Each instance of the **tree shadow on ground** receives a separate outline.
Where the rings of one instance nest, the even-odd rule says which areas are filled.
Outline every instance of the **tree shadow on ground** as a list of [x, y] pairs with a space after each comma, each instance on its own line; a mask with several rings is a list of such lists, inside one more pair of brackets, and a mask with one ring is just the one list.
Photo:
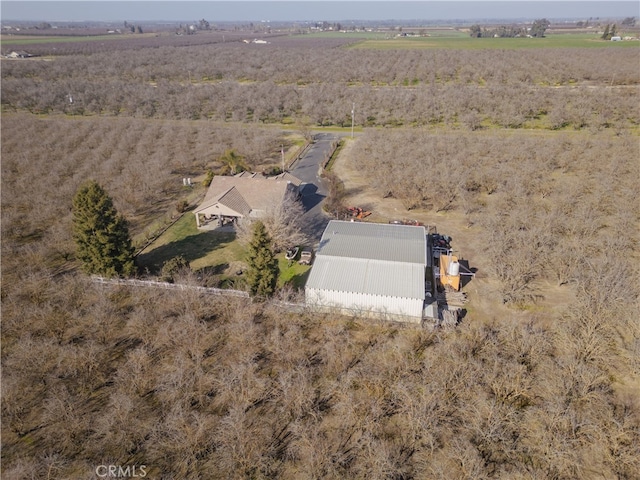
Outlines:
[[292, 276], [286, 284], [297, 289], [304, 289], [306, 283], [311, 271], [311, 268], [301, 273], [293, 276]]
[[305, 184], [300, 193], [302, 202], [305, 212], [307, 212], [312, 209], [326, 198], [326, 196], [319, 193], [317, 185], [311, 184]]
[[320, 213], [316, 215], [312, 214], [305, 214], [302, 218], [302, 229], [307, 235], [311, 244], [319, 241], [330, 219], [328, 216]]
[[229, 263], [223, 263], [218, 265], [210, 266], [206, 266], [194, 271], [195, 273], [203, 275], [220, 275], [224, 273], [229, 267]]
[[346, 196], [350, 197], [355, 196], [364, 192], [365, 190], [364, 188], [359, 186], [355, 186], [348, 189], [344, 192]]
[[229, 267], [229, 263], [222, 263], [216, 265], [203, 267], [194, 271], [197, 279], [203, 287], [219, 288], [223, 281], [225, 272]]
[[161, 270], [164, 262], [178, 256], [182, 256], [190, 263], [209, 254], [218, 249], [223, 248], [235, 240], [236, 234], [232, 232], [218, 232], [210, 231], [191, 235], [177, 241], [171, 242], [148, 251], [139, 255], [136, 260], [138, 265], [141, 270], [147, 270], [153, 274], [158, 274]]

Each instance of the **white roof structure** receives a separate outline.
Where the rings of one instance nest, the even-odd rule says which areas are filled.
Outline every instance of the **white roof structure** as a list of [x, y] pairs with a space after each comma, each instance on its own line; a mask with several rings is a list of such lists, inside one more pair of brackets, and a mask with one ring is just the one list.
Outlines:
[[332, 220], [327, 226], [323, 234], [318, 251], [318, 255], [323, 255], [378, 260], [394, 262], [426, 264], [426, 233], [424, 227], [418, 227], [401, 225], [341, 221]]
[[399, 263], [368, 259], [342, 258], [336, 261], [335, 257], [317, 256], [312, 272], [307, 283], [308, 287], [375, 295], [424, 299], [424, 265], [407, 263]]
[[368, 311], [421, 319], [425, 295], [425, 274], [427, 251], [425, 227], [338, 221], [330, 221], [324, 232], [305, 289], [307, 303], [311, 305], [333, 307], [354, 311]]

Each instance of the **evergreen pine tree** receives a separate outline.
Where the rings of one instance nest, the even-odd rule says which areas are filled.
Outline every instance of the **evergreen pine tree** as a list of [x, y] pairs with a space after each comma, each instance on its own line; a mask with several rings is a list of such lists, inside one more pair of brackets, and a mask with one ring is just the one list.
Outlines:
[[248, 248], [248, 260], [249, 268], [247, 277], [251, 295], [259, 297], [270, 297], [274, 292], [276, 287], [278, 272], [278, 264], [271, 247], [272, 242], [262, 222], [256, 221], [253, 227], [253, 236]]
[[90, 181], [80, 187], [73, 199], [73, 237], [76, 243], [77, 251], [77, 258], [82, 261], [84, 270], [88, 273], [106, 276], [129, 276], [135, 272], [134, 257], [127, 222], [116, 210], [111, 199], [101, 186], [96, 181]]

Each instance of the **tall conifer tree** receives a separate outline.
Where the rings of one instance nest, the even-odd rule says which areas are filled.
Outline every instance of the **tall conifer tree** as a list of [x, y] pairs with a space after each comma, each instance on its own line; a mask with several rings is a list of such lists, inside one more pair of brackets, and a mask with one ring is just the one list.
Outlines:
[[278, 272], [278, 263], [275, 257], [271, 246], [272, 242], [262, 222], [256, 221], [253, 227], [253, 236], [248, 248], [249, 249], [248, 258], [249, 268], [247, 276], [251, 295], [259, 297], [270, 297], [274, 292], [276, 287]]
[[87, 273], [108, 276], [129, 276], [135, 272], [134, 253], [129, 234], [127, 222], [117, 211], [113, 204], [112, 200], [102, 187], [96, 181], [89, 181], [78, 190], [73, 200], [73, 237], [77, 246], [76, 254], [78, 259], [82, 261], [83, 268]]

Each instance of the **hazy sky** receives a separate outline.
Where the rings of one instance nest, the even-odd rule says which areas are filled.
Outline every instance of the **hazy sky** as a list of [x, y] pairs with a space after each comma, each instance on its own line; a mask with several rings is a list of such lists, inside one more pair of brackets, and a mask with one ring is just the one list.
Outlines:
[[328, 21], [345, 20], [412, 20], [489, 19], [584, 18], [595, 17], [610, 18], [640, 15], [640, 3], [636, 1], [585, 1], [581, 0], [559, 1], [548, 0], [468, 1], [388, 1], [381, 0], [341, 1], [304, 1], [241, 0], [229, 1], [79, 1], [31, 0], [7, 1], [1, 0], [0, 5], [0, 18], [4, 23], [8, 20], [30, 20], [54, 22], [95, 20], [100, 21], [159, 21], [192, 21], [203, 18], [213, 22], [217, 21], [306, 20]]

